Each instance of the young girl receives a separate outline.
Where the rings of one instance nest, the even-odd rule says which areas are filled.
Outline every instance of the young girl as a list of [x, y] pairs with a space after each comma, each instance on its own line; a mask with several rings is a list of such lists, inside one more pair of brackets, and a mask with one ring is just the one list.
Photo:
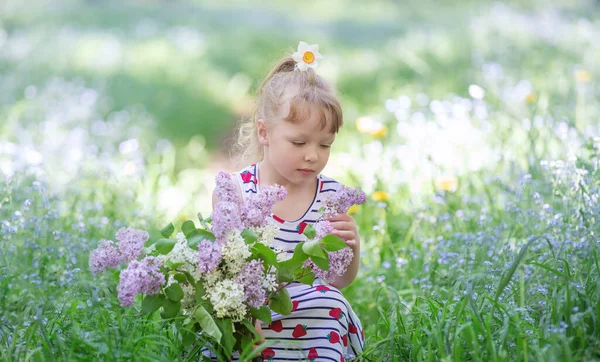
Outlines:
[[[252, 194], [269, 185], [278, 184], [286, 188], [288, 197], [274, 206], [272, 217], [280, 229], [273, 246], [291, 255], [297, 243], [306, 239], [302, 233], [306, 225], [314, 223], [320, 218], [321, 199], [326, 194], [338, 190], [342, 185], [333, 179], [321, 174], [328, 161], [332, 145], [343, 121], [340, 103], [333, 89], [314, 70], [317, 60], [321, 58], [317, 46], [301, 42], [297, 52], [277, 63], [262, 84], [258, 92], [257, 107], [253, 118], [241, 124], [238, 143], [242, 161], [247, 166], [234, 175], [239, 183], [241, 197]], [[320, 279], [316, 279], [313, 286], [297, 283], [288, 286], [288, 291], [293, 303], [292, 314], [285, 316], [272, 312], [272, 323], [260, 325], [265, 339], [276, 343], [262, 353], [266, 361], [351, 361], [363, 350], [364, 334], [360, 322], [348, 302], [339, 291], [353, 282], [359, 266], [360, 239], [354, 219], [347, 215], [337, 215], [329, 219], [335, 229], [334, 234], [345, 240], [353, 251], [354, 258], [346, 273], [327, 285]], [[219, 201], [213, 193], [213, 204]]]

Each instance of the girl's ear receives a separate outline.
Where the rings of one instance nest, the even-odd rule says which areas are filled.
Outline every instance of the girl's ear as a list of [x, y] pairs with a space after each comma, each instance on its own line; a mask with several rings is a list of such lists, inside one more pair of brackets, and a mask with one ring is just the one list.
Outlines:
[[266, 146], [268, 146], [269, 143], [268, 138], [268, 134], [266, 122], [262, 119], [257, 120], [257, 133], [258, 139], [261, 145]]

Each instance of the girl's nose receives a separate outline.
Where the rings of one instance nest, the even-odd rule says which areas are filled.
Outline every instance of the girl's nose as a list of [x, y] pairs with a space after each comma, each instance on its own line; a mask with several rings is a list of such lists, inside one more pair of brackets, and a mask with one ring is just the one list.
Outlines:
[[305, 155], [305, 161], [308, 162], [314, 162], [318, 161], [318, 154], [314, 149], [310, 149]]

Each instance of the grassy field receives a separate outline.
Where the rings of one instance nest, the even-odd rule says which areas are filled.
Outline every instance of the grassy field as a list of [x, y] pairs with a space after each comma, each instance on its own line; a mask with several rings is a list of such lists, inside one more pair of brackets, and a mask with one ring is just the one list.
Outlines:
[[272, 63], [302, 40], [319, 44], [325, 59], [318, 71], [340, 89], [346, 123], [338, 137], [326, 174], [367, 191], [369, 201], [354, 212], [363, 241], [360, 276], [344, 291], [366, 328], [365, 361], [592, 361], [600, 359], [600, 263], [597, 249], [600, 242], [600, 106], [598, 102], [600, 67], [600, 5], [594, 1], [517, 1], [507, 2], [359, 1], [254, 2], [156, 1], [31, 1], [26, 4], [10, 0], [0, 3], [0, 360], [185, 360], [177, 335], [157, 318], [142, 318], [136, 308], [122, 309], [116, 297], [117, 272], [94, 279], [88, 269], [89, 252], [123, 225], [148, 229], [155, 237], [163, 224], [210, 213], [210, 195], [217, 170], [233, 168], [225, 156], [235, 122], [251, 113], [254, 91]]

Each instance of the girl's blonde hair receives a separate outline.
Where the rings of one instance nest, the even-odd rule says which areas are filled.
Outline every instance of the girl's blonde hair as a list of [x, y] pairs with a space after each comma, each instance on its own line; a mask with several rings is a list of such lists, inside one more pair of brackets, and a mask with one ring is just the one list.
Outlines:
[[[276, 63], [257, 91], [256, 107], [252, 117], [246, 119], [242, 119], [239, 125], [239, 133], [233, 149], [234, 155], [239, 157], [238, 166], [242, 167], [263, 160], [263, 146], [259, 143], [257, 131], [257, 121], [262, 118], [267, 123], [276, 121], [279, 117], [281, 106], [289, 100], [289, 113], [283, 120], [294, 123], [299, 123], [311, 118], [313, 112], [317, 111], [321, 122], [321, 130], [328, 126], [331, 133], [337, 133], [343, 122], [342, 109], [335, 90], [311, 68], [305, 71], [295, 71], [296, 62], [289, 56]], [[289, 99], [284, 98], [284, 93], [289, 94]]]

